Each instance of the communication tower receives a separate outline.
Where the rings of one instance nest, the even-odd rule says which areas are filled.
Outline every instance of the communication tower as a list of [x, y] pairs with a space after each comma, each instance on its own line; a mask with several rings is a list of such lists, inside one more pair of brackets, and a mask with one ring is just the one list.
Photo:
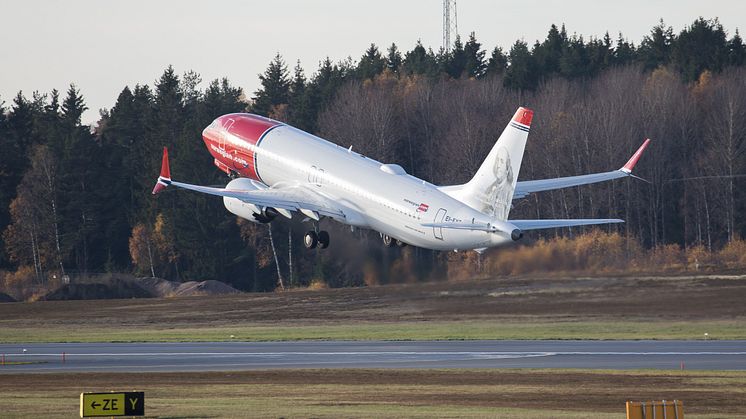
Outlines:
[[451, 39], [452, 35], [454, 42], [457, 35], [458, 35], [457, 20], [456, 0], [443, 0], [443, 48], [446, 52], [450, 51], [452, 43]]

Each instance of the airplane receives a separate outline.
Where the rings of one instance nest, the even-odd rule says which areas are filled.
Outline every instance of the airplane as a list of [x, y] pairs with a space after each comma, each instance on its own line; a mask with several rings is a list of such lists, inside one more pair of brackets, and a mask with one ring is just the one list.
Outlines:
[[202, 139], [216, 166], [232, 178], [224, 188], [195, 185], [171, 180], [167, 147], [163, 151], [161, 172], [152, 193], [156, 194], [171, 186], [222, 197], [227, 211], [252, 222], [269, 223], [280, 215], [290, 219], [295, 211], [313, 221], [314, 228], [303, 235], [305, 248], [327, 248], [330, 243], [329, 232], [319, 230], [319, 219], [325, 217], [356, 228], [379, 231], [386, 247], [411, 245], [434, 250], [482, 250], [519, 240], [529, 230], [615, 223], [622, 223], [622, 219], [559, 219], [517, 220], [508, 218], [513, 201], [538, 192], [594, 183], [632, 176], [633, 168], [650, 142], [648, 138], [620, 169], [600, 173], [540, 180], [521, 181], [517, 180], [533, 116], [532, 110], [520, 106], [471, 180], [461, 185], [437, 186], [409, 174], [399, 165], [382, 163], [276, 120], [248, 113], [237, 113], [220, 116], [203, 130]]

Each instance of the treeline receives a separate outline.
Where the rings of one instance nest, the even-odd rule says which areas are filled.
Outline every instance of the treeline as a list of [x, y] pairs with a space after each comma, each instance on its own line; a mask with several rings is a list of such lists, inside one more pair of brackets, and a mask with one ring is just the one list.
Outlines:
[[[298, 62], [291, 73], [279, 53], [260, 76], [261, 86], [250, 100], [226, 79], [213, 81], [204, 89], [196, 72], [179, 75], [170, 66], [153, 86], [125, 87], [110, 110], [103, 110], [95, 128], [80, 123], [86, 105], [80, 92], [72, 85], [62, 99], [57, 91], [28, 98], [20, 92], [0, 114], [0, 228], [3, 239], [0, 268], [8, 271], [6, 283], [43, 283], [53, 277], [101, 272], [129, 271], [180, 280], [219, 279], [246, 290], [266, 290], [321, 280], [333, 286], [440, 278], [459, 258], [420, 249], [382, 249], [376, 233], [354, 232], [331, 223], [323, 228], [333, 231], [331, 249], [315, 252], [302, 251], [299, 236], [308, 226], [299, 220], [261, 225], [242, 222], [226, 212], [220, 199], [179, 191], [150, 196], [160, 165], [161, 146], [170, 147], [173, 177], [194, 183], [224, 185], [227, 179], [214, 167], [200, 139], [202, 128], [224, 113], [249, 111], [277, 118], [385, 162], [397, 162], [413, 174], [440, 185], [466, 182], [477, 168], [518, 105], [530, 106], [537, 111], [519, 178], [534, 179], [603, 171], [621, 166], [646, 136], [654, 141], [636, 171], [652, 183], [629, 179], [608, 184], [538, 194], [516, 202], [511, 218], [620, 217], [628, 223], [607, 227], [650, 248], [670, 244], [717, 249], [743, 235], [746, 226], [742, 214], [745, 205], [743, 176], [746, 150], [746, 52], [737, 31], [730, 39], [717, 20], [699, 19], [677, 34], [661, 22], [636, 46], [622, 36], [584, 39], [552, 25], [546, 39], [531, 46], [519, 40], [506, 52], [497, 47], [488, 55], [473, 33], [464, 44], [458, 38], [451, 50], [434, 52], [419, 43], [404, 53], [392, 44], [384, 54], [373, 44], [357, 62], [324, 60], [309, 78]], [[547, 234], [573, 234], [573, 230]]]

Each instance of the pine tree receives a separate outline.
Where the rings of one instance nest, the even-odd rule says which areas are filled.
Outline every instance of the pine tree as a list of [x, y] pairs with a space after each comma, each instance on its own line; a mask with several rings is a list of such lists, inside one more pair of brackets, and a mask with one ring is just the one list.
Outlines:
[[73, 83], [69, 88], [66, 97], [63, 102], [61, 107], [62, 113], [62, 122], [69, 127], [80, 125], [82, 113], [88, 110], [83, 98], [76, 86]]
[[[29, 165], [29, 159], [27, 154], [34, 141], [34, 130], [33, 123], [36, 118], [32, 105], [25, 97], [21, 91], [14, 98], [10, 111], [6, 114], [3, 110], [0, 120], [0, 230], [4, 230], [10, 223], [9, 205], [16, 196], [17, 187], [21, 180], [24, 173]], [[7, 260], [4, 256], [0, 256], [0, 266], [7, 265]]]
[[312, 115], [311, 109], [310, 96], [307, 87], [307, 81], [299, 59], [294, 69], [294, 75], [290, 85], [290, 90], [288, 108], [288, 122], [292, 125], [304, 130], [312, 129], [313, 123], [310, 119]]
[[592, 74], [596, 74], [601, 70], [605, 69], [611, 66], [613, 62], [614, 49], [612, 40], [607, 30], [602, 40], [597, 39], [593, 39], [589, 48], [589, 52], [590, 62], [593, 67]]
[[638, 50], [639, 58], [642, 62], [645, 69], [650, 70], [669, 63], [673, 45], [676, 39], [672, 27], [666, 27], [662, 19], [651, 31], [650, 35], [644, 37]]
[[533, 90], [536, 86], [538, 80], [538, 76], [536, 66], [533, 57], [528, 49], [527, 45], [524, 41], [518, 40], [512, 47], [509, 54], [509, 66], [506, 71], [505, 84], [510, 87], [523, 90]]
[[616, 42], [616, 46], [613, 53], [612, 62], [616, 65], [625, 65], [631, 63], [636, 60], [636, 51], [634, 45], [626, 40], [620, 31], [618, 38]]
[[470, 35], [468, 40], [464, 47], [464, 52], [466, 57], [465, 70], [466, 75], [471, 78], [481, 78], [485, 73], [487, 65], [484, 59], [485, 55], [485, 51], [481, 49], [481, 44], [476, 39], [475, 34], [473, 31]]
[[697, 79], [703, 70], [708, 70], [719, 73], [729, 62], [729, 50], [725, 32], [722, 26], [717, 19], [709, 20], [700, 17], [690, 26], [681, 31], [672, 50], [671, 59], [673, 64], [687, 81], [693, 81]]
[[387, 51], [386, 68], [394, 74], [398, 74], [403, 62], [402, 56], [398, 48], [393, 42]]
[[88, 126], [81, 124], [81, 116], [87, 108], [84, 99], [75, 85], [71, 85], [62, 104], [60, 138], [57, 153], [59, 160], [59, 214], [62, 248], [63, 253], [71, 266], [82, 272], [87, 272], [90, 267], [98, 265], [102, 258], [105, 247], [100, 245], [106, 238], [100, 228], [100, 223], [105, 214], [101, 213], [99, 206], [102, 202], [97, 195], [104, 186], [100, 183], [101, 177], [96, 174], [97, 166], [100, 156], [98, 148]]
[[556, 25], [552, 24], [545, 40], [540, 44], [534, 45], [533, 52], [538, 69], [543, 77], [548, 77], [552, 75], [560, 73], [560, 61], [562, 57], [569, 45], [569, 43], [564, 23], [559, 30]]
[[357, 66], [357, 77], [362, 80], [371, 79], [380, 74], [381, 74], [386, 66], [386, 59], [381, 54], [375, 44], [371, 43], [369, 48], [365, 52]]
[[[143, 151], [147, 150], [147, 155], [142, 156], [150, 162], [151, 167], [144, 176], [150, 180], [143, 179], [143, 185], [152, 185], [152, 173], [158, 173], [160, 168], [160, 159], [163, 146], [167, 146], [170, 152], [172, 173], [190, 173], [195, 169], [191, 164], [191, 154], [196, 151], [191, 142], [183, 136], [184, 115], [183, 97], [180, 80], [172, 66], [169, 66], [156, 83], [153, 98], [153, 109], [147, 124], [148, 139], [141, 144]], [[151, 197], [144, 202], [146, 215], [145, 221], [152, 223], [157, 215], [163, 213], [167, 224], [171, 226], [176, 222], [182, 222], [189, 207], [193, 207], [196, 197], [184, 195], [180, 196], [178, 206], [176, 197], [171, 194], [162, 194], [155, 198]], [[173, 243], [175, 250], [171, 259], [169, 278], [181, 279], [184, 268], [181, 264], [180, 253], [181, 248], [188, 240], [183, 237], [190, 235], [194, 226], [187, 226], [183, 229], [173, 228]]]
[[277, 53], [263, 74], [259, 75], [261, 83], [261, 88], [255, 92], [255, 96], [251, 108], [252, 112], [262, 115], [267, 116], [272, 112], [272, 107], [288, 103], [290, 84], [288, 69], [281, 55]]
[[414, 74], [432, 76], [437, 74], [438, 69], [435, 56], [431, 50], [426, 50], [419, 39], [413, 49], [405, 54], [402, 66], [404, 74]]
[[313, 124], [313, 128], [311, 132], [315, 131], [316, 125], [317, 115], [330, 104], [339, 88], [343, 84], [351, 70], [347, 64], [333, 64], [330, 58], [328, 56], [319, 64], [319, 68], [312, 78], [311, 82], [307, 86], [310, 104], [309, 123]]
[[746, 48], [743, 43], [742, 39], [739, 34], [739, 30], [736, 30], [735, 34], [728, 44], [729, 56], [729, 64], [733, 66], [740, 66], [746, 64]]
[[491, 75], [503, 75], [507, 69], [508, 63], [508, 58], [500, 47], [495, 47], [493, 50], [488, 62], [486, 70], [486, 74]]
[[135, 219], [136, 196], [146, 192], [135, 188], [137, 164], [135, 150], [138, 146], [144, 133], [142, 127], [137, 125], [137, 118], [134, 114], [132, 91], [126, 86], [118, 97], [117, 102], [110, 112], [106, 112], [101, 115], [96, 132], [97, 142], [101, 148], [97, 171], [97, 181], [106, 186], [96, 191], [100, 212], [104, 215], [98, 215], [100, 228], [109, 239], [105, 242], [106, 254], [103, 268], [108, 272], [126, 269], [130, 266], [127, 253], [126, 240], [130, 232], [130, 221]]
[[582, 37], [573, 36], [570, 40], [568, 45], [560, 59], [560, 74], [564, 77], [569, 79], [588, 76], [590, 71], [590, 62], [588, 56], [588, 52]]
[[444, 64], [445, 70], [450, 77], [457, 79], [466, 71], [468, 58], [464, 48], [464, 46], [459, 36], [457, 35], [452, 49], [449, 53], [441, 52], [441, 63]]
[[[131, 172], [131, 179], [130, 200], [132, 204], [128, 211], [130, 222], [148, 220], [155, 215], [155, 200], [148, 194], [152, 188], [153, 177], [152, 173], [159, 173], [160, 167], [160, 149], [166, 145], [155, 131], [155, 101], [153, 91], [149, 86], [137, 84], [132, 91], [121, 92], [122, 101], [117, 100], [117, 105], [111, 111], [112, 124], [119, 129], [115, 130], [123, 137], [116, 141], [123, 147], [128, 147], [128, 157], [123, 163]], [[112, 123], [114, 119], [120, 120], [121, 124]], [[121, 106], [121, 112], [116, 111]]]
[[203, 108], [204, 118], [208, 124], [217, 117], [225, 114], [245, 111], [246, 104], [243, 101], [243, 92], [241, 88], [232, 86], [227, 78], [213, 80], [205, 90], [201, 104]]

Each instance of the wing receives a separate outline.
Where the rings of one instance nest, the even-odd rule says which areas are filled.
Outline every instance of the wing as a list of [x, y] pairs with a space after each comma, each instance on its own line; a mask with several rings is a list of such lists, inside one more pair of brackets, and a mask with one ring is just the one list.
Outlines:
[[647, 138], [625, 165], [621, 168], [617, 170], [601, 173], [541, 180], [523, 181], [517, 182], [513, 198], [514, 199], [524, 198], [531, 193], [542, 191], [552, 190], [606, 181], [631, 176], [635, 177], [631, 172], [634, 167], [651, 140]]
[[155, 194], [160, 192], [170, 185], [189, 190], [212, 195], [233, 198], [262, 207], [270, 207], [281, 210], [298, 211], [305, 213], [314, 212], [318, 214], [342, 219], [346, 218], [342, 209], [331, 199], [306, 187], [295, 185], [277, 188], [255, 189], [241, 189], [209, 187], [173, 181], [171, 180], [167, 149], [164, 146], [164, 153], [162, 163], [161, 173], [152, 193]]
[[521, 230], [529, 230], [544, 229], [562, 227], [568, 227], [590, 225], [608, 224], [615, 223], [623, 223], [624, 221], [620, 219], [545, 219], [543, 220], [509, 220], [508, 222], [516, 226]]
[[262, 207], [269, 207], [294, 211], [301, 211], [306, 210], [315, 212], [322, 215], [338, 218], [345, 218], [343, 211], [334, 205], [332, 200], [307, 188], [298, 185], [283, 187], [252, 190], [245, 190], [208, 187], [172, 181], [170, 184], [177, 187], [211, 195], [236, 198], [242, 201]]

